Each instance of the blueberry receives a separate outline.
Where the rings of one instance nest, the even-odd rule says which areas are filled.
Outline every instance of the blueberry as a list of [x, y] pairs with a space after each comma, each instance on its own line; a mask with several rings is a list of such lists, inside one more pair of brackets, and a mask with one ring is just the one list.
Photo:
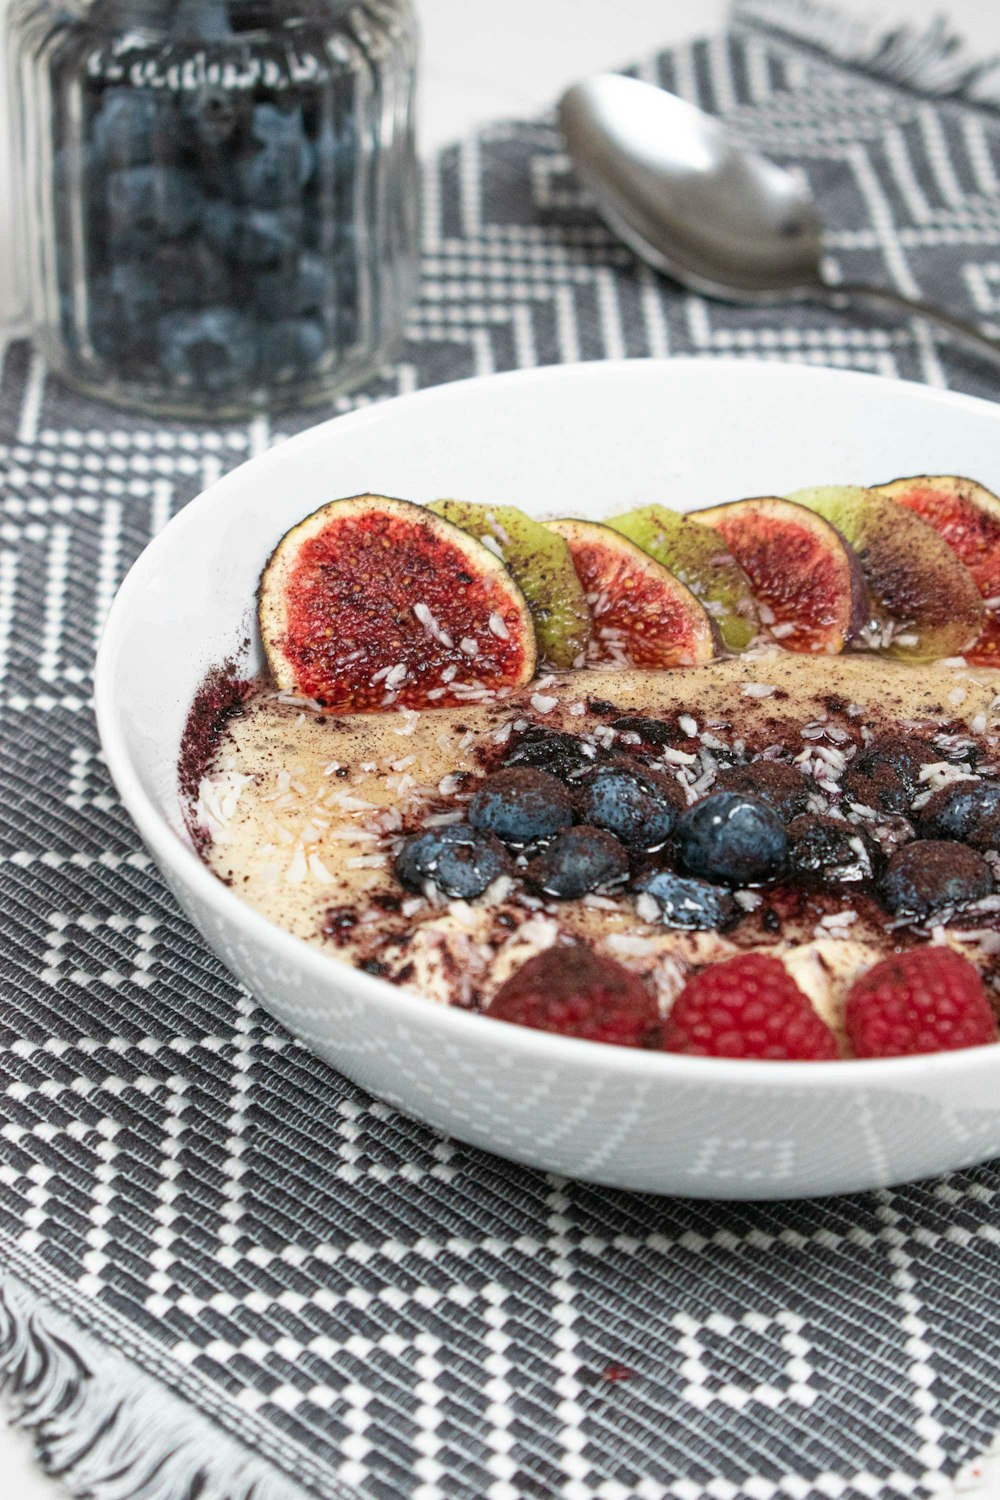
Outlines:
[[357, 157], [357, 137], [353, 122], [346, 118], [336, 125], [325, 121], [316, 139], [315, 146], [317, 169], [317, 178], [323, 189], [330, 191], [335, 184], [341, 184], [352, 174]]
[[233, 195], [238, 201], [260, 208], [277, 208], [297, 201], [301, 191], [311, 176], [314, 164], [313, 148], [304, 133], [301, 110], [283, 111], [267, 103], [254, 107], [250, 128], [251, 143], [246, 151], [240, 153], [231, 164]]
[[263, 270], [255, 277], [253, 292], [256, 307], [263, 316], [276, 320], [321, 313], [332, 289], [332, 278], [322, 257], [311, 252], [304, 252], [295, 267], [282, 266], [274, 270]]
[[993, 889], [993, 879], [988, 865], [981, 854], [959, 843], [941, 840], [917, 840], [897, 850], [892, 856], [880, 886], [883, 903], [891, 913], [922, 918], [943, 907], [962, 905], [989, 895]]
[[152, 226], [156, 220], [153, 193], [157, 169], [150, 165], [140, 165], [109, 172], [106, 178], [106, 191], [110, 222], [113, 229], [119, 231], [141, 226]]
[[208, 41], [225, 39], [233, 34], [227, 5], [221, 0], [178, 0], [170, 8], [170, 31], [176, 36], [191, 40]]
[[94, 148], [86, 142], [79, 142], [72, 146], [65, 146], [56, 151], [53, 158], [53, 183], [57, 205], [67, 205], [72, 195], [87, 194], [97, 174], [94, 163]]
[[159, 297], [157, 285], [151, 273], [149, 261], [124, 261], [113, 265], [109, 277], [111, 289], [117, 299], [126, 322], [140, 327], [145, 331], [156, 318], [159, 312]]
[[859, 827], [840, 819], [806, 814], [793, 819], [787, 829], [789, 845], [788, 868], [791, 879], [803, 883], [850, 883], [872, 879], [879, 853], [870, 839]]
[[267, 103], [254, 105], [249, 132], [253, 140], [262, 145], [272, 142], [295, 143], [304, 137], [303, 117], [300, 109], [286, 109]]
[[205, 239], [216, 253], [227, 258], [235, 258], [238, 227], [240, 217], [233, 205], [223, 199], [208, 199], [202, 208], [201, 226]]
[[503, 758], [506, 766], [530, 766], [544, 770], [564, 781], [573, 780], [593, 765], [595, 757], [594, 748], [572, 735], [535, 726], [524, 732]]
[[217, 253], [237, 263], [253, 266], [272, 266], [293, 257], [298, 258], [301, 219], [295, 209], [275, 210], [239, 209], [222, 199], [212, 199], [207, 202], [202, 213], [202, 226], [206, 239]]
[[178, 237], [194, 226], [200, 216], [201, 203], [196, 181], [192, 174], [175, 167], [135, 166], [108, 174], [106, 185], [109, 219], [112, 231], [120, 234], [135, 230], [150, 229], [167, 238]]
[[989, 839], [996, 837], [992, 825], [1000, 811], [1000, 781], [960, 780], [944, 786], [934, 793], [917, 815], [918, 832], [923, 839], [959, 839], [982, 848], [993, 848], [995, 843], [982, 841], [981, 833]]
[[779, 762], [757, 761], [749, 764], [726, 767], [719, 770], [716, 781], [716, 789], [749, 794], [765, 802], [775, 810], [784, 822], [807, 812], [811, 787], [796, 767]]
[[[87, 284], [85, 320], [90, 342], [94, 350], [101, 358], [111, 359], [119, 348], [121, 333], [121, 315], [118, 309], [118, 302], [107, 276], [93, 276]], [[72, 316], [76, 327], [75, 310]]]
[[578, 810], [583, 821], [608, 830], [629, 847], [647, 849], [661, 846], [672, 832], [685, 800], [677, 784], [666, 776], [641, 766], [619, 762], [594, 767], [579, 781]]
[[96, 241], [91, 250], [98, 252], [100, 266], [111, 265], [120, 261], [150, 259], [155, 253], [161, 241], [155, 226], [151, 222], [129, 226], [108, 226], [105, 241], [106, 255], [100, 256], [100, 245]]
[[877, 779], [879, 772], [889, 768], [899, 778], [909, 802], [921, 788], [920, 771], [924, 765], [941, 760], [942, 755], [931, 742], [916, 735], [889, 734], [879, 737], [857, 755], [852, 764], [852, 770]]
[[890, 815], [905, 815], [909, 810], [911, 797], [901, 776], [893, 767], [887, 764], [875, 767], [869, 772], [862, 771], [853, 764], [846, 769], [841, 781], [842, 791], [847, 802], [869, 807], [880, 813]]
[[326, 339], [322, 325], [314, 320], [302, 318], [277, 321], [263, 328], [260, 337], [260, 358], [262, 373], [268, 378], [279, 380], [287, 379], [302, 371], [315, 367], [325, 351]]
[[406, 840], [397, 856], [395, 870], [398, 879], [405, 885], [420, 891], [428, 879], [446, 896], [455, 899], [473, 899], [483, 893], [492, 882], [510, 870], [510, 860], [502, 845], [491, 835], [460, 824], [453, 824], [414, 835]]
[[734, 886], [756, 883], [777, 876], [784, 866], [788, 845], [785, 830], [776, 812], [761, 799], [739, 793], [722, 791], [710, 794], [686, 810], [678, 821], [676, 835], [682, 866], [689, 873]]
[[984, 851], [989, 850], [1000, 852], [1000, 811], [977, 824], [968, 841], [974, 848]]
[[157, 138], [157, 101], [153, 93], [124, 88], [111, 90], [105, 93], [91, 121], [91, 135], [95, 150], [102, 157], [105, 170], [127, 167], [152, 162]]
[[152, 259], [151, 275], [155, 278], [162, 310], [169, 311], [175, 308], [207, 306], [224, 302], [230, 298], [232, 290], [232, 278], [225, 264], [204, 240], [197, 239], [182, 242], [168, 241], [159, 246]]
[[248, 96], [220, 87], [207, 87], [199, 91], [190, 91], [184, 94], [181, 111], [185, 121], [193, 126], [197, 141], [211, 153], [230, 142], [243, 131], [250, 117], [251, 106]]
[[624, 847], [613, 835], [604, 830], [584, 825], [577, 825], [566, 829], [555, 836], [549, 844], [529, 862], [525, 874], [528, 883], [542, 893], [561, 899], [579, 899], [587, 893], [625, 882], [629, 873], [629, 859]]
[[653, 898], [659, 909], [660, 919], [666, 926], [686, 930], [724, 930], [738, 919], [739, 907], [729, 891], [698, 879], [682, 876], [667, 870], [660, 870], [645, 876], [637, 884], [636, 890]]
[[193, 173], [176, 167], [165, 167], [158, 170], [154, 186], [154, 198], [157, 227], [165, 238], [179, 237], [195, 226], [200, 218], [202, 202], [197, 180]]
[[218, 307], [194, 312], [176, 312], [162, 316], [157, 327], [162, 368], [176, 385], [211, 392], [229, 391], [239, 386], [253, 374], [257, 356], [254, 320], [230, 308]]
[[474, 828], [493, 834], [506, 842], [524, 845], [552, 835], [574, 823], [573, 805], [568, 789], [555, 777], [535, 768], [516, 767], [500, 770], [488, 777], [469, 802], [468, 819]]
[[657, 720], [639, 716], [623, 716], [613, 720], [610, 727], [620, 733], [636, 733], [643, 743], [654, 746], [670, 745], [685, 737], [670, 724]]
[[237, 217], [234, 241], [233, 258], [241, 263], [256, 266], [272, 265], [287, 258], [298, 256], [301, 231], [301, 217], [296, 210], [288, 208], [281, 210], [250, 209]]

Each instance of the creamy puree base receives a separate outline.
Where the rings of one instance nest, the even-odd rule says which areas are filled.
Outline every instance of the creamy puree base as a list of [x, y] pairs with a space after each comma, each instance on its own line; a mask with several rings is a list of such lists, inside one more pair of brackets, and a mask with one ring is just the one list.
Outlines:
[[[779, 652], [724, 660], [707, 667], [662, 673], [587, 671], [546, 678], [514, 697], [416, 713], [391, 711], [340, 717], [289, 703], [261, 685], [225, 725], [189, 818], [209, 867], [265, 917], [331, 954], [443, 1002], [478, 1008], [523, 959], [563, 937], [581, 937], [651, 979], [666, 1009], [690, 968], [750, 947], [778, 952], [827, 1020], [838, 1026], [840, 1001], [853, 976], [908, 938], [871, 899], [844, 887], [833, 892], [769, 894], [763, 906], [749, 893], [745, 918], [727, 934], [678, 932], [643, 918], [629, 893], [574, 902], [541, 901], [517, 882], [504, 881], [472, 904], [404, 891], [392, 873], [400, 837], [441, 819], [456, 820], [482, 775], [501, 761], [510, 725], [542, 724], [642, 758], [707, 789], [704, 759], [725, 758], [712, 744], [744, 742], [748, 757], [780, 744], [794, 757], [822, 746], [833, 758], [874, 735], [907, 728], [970, 737], [994, 760], [1000, 747], [999, 671], [938, 664], [916, 667], [868, 656], [818, 659]], [[986, 968], [994, 964], [996, 914], [986, 909], [937, 934]], [[607, 728], [621, 714], [685, 723], [666, 759]], [[839, 772], [834, 764], [827, 785], [834, 790]]]

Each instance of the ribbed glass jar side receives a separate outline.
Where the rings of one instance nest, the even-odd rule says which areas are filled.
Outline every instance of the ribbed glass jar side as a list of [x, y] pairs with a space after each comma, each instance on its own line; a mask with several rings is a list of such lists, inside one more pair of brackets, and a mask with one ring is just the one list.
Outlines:
[[89, 394], [154, 413], [194, 419], [239, 416], [255, 410], [320, 402], [369, 376], [398, 350], [417, 265], [415, 149], [412, 130], [415, 28], [408, 0], [342, 5], [333, 0], [296, 8], [237, 0], [105, 0], [53, 21], [24, 6], [18, 19], [31, 300], [36, 336], [55, 372]]

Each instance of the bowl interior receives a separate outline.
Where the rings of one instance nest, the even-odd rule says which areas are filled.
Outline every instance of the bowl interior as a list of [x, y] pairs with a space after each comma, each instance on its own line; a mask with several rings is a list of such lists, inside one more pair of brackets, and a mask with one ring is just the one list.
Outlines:
[[783, 492], [813, 482], [875, 483], [906, 473], [958, 471], [1000, 489], [1000, 413], [987, 403], [853, 373], [743, 361], [624, 361], [538, 370], [442, 386], [326, 423], [240, 467], [194, 501], [153, 541], [125, 582], [113, 609], [98, 664], [96, 688], [102, 731], [114, 774], [131, 805], [130, 788], [141, 794], [145, 809], [182, 834], [175, 770], [178, 744], [190, 702], [207, 669], [231, 659], [250, 672], [260, 666], [252, 602], [260, 569], [279, 536], [304, 514], [332, 498], [368, 490], [424, 501], [443, 495], [516, 504], [536, 514], [575, 514], [596, 518], [651, 500], [686, 509], [745, 495]]

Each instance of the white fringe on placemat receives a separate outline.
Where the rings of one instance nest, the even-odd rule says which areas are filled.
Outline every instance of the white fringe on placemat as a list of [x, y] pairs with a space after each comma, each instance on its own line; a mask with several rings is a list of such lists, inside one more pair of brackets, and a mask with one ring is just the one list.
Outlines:
[[38, 1464], [73, 1494], [92, 1500], [171, 1500], [195, 1495], [200, 1500], [303, 1500], [303, 1491], [144, 1371], [79, 1330], [11, 1278], [0, 1285], [0, 1393], [15, 1424], [32, 1434]]
[[787, 43], [808, 47], [878, 78], [935, 97], [948, 97], [1000, 109], [1000, 57], [976, 58], [940, 15], [923, 27], [905, 21], [887, 26], [885, 14], [871, 21], [855, 15], [848, 15], [821, 0], [733, 0], [730, 17], [734, 26], [754, 28]]

